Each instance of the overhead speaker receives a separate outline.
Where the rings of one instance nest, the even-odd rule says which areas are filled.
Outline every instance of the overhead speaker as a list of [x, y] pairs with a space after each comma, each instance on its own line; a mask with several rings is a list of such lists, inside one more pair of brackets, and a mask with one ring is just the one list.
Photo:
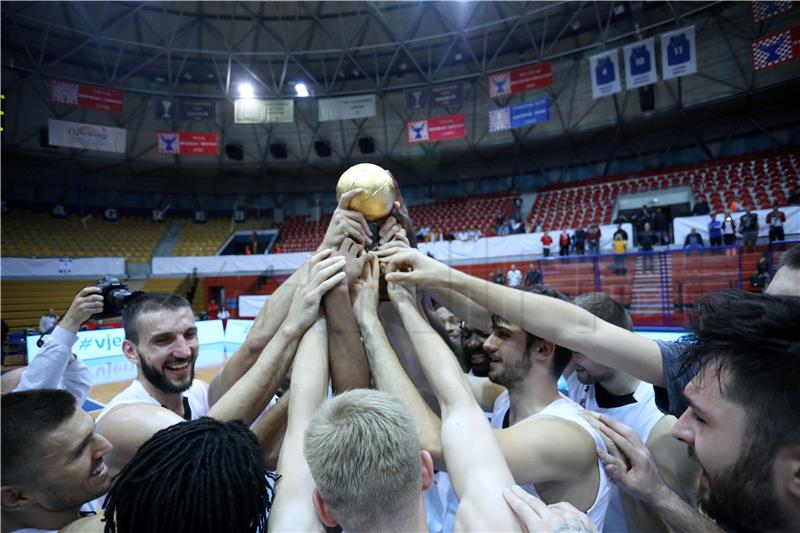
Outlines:
[[325, 140], [319, 140], [314, 143], [315, 153], [320, 157], [331, 157], [332, 153], [330, 142]]
[[653, 111], [655, 107], [655, 84], [639, 87], [639, 96], [640, 108], [641, 112]]
[[364, 138], [359, 138], [358, 143], [361, 154], [369, 154], [375, 152], [375, 148], [374, 139], [371, 137], [362, 137]]
[[288, 154], [287, 147], [285, 143], [274, 143], [269, 145], [270, 152], [273, 157], [277, 159], [288, 159]]
[[225, 152], [228, 158], [232, 160], [240, 161], [244, 159], [244, 155], [242, 147], [240, 144], [225, 144]]

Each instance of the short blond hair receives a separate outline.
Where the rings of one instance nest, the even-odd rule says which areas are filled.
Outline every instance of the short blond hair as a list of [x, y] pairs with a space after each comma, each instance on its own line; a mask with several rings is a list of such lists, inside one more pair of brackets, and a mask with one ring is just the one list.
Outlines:
[[320, 493], [338, 522], [345, 530], [368, 529], [385, 529], [385, 526], [415, 511], [421, 488], [421, 472], [420, 453], [415, 421], [408, 409], [394, 396], [378, 390], [357, 389], [349, 391], [326, 401], [314, 416], [305, 434], [304, 453], [309, 467]]

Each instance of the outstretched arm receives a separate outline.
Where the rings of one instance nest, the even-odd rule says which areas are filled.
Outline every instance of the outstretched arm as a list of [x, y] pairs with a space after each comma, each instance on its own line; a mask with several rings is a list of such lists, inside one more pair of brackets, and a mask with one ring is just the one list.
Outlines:
[[580, 353], [589, 354], [593, 360], [631, 374], [651, 384], [663, 387], [665, 383], [661, 353], [656, 342], [608, 323], [575, 305], [545, 296], [526, 292], [490, 283], [448, 267], [416, 251], [386, 252], [384, 258], [393, 272], [386, 277], [398, 282], [409, 282], [428, 287], [439, 287], [450, 288], [467, 297], [479, 305], [519, 325], [526, 331]]
[[503, 499], [503, 491], [514, 486], [513, 477], [489, 424], [474, 399], [469, 385], [455, 357], [444, 342], [422, 316], [417, 307], [414, 294], [407, 288], [398, 284], [389, 283], [389, 293], [398, 310], [414, 344], [424, 371], [436, 394], [442, 410], [442, 446], [450, 477], [459, 499], [459, 507], [456, 517], [455, 529], [519, 531], [521, 527], [513, 512]]
[[274, 500], [270, 512], [269, 531], [325, 531], [318, 518], [312, 502], [312, 495], [315, 485], [303, 452], [304, 435], [309, 423], [317, 409], [327, 396], [328, 380], [328, 344], [325, 318], [320, 318], [308, 331], [301, 341], [295, 361], [289, 406], [288, 423], [278, 462], [278, 470], [279, 478], [276, 484]]

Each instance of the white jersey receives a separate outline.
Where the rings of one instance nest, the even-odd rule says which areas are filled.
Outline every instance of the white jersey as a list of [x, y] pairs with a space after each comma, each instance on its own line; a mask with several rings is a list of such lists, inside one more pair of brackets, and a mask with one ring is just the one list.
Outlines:
[[[577, 424], [591, 435], [597, 446], [605, 450], [605, 444], [602, 438], [579, 414], [581, 407], [566, 396], [560, 393], [560, 397], [542, 410], [529, 418], [540, 416], [552, 416], [561, 418]], [[611, 495], [612, 482], [607, 476], [599, 458], [597, 464], [599, 475], [599, 483], [596, 498], [586, 513], [598, 529], [602, 530], [606, 513]], [[495, 429], [502, 429], [507, 414], [510, 408], [509, 394], [506, 389], [495, 401], [491, 424]], [[534, 485], [529, 483], [521, 485], [523, 489], [534, 496], [539, 497]]]
[[[144, 387], [138, 380], [134, 380], [131, 385], [117, 395], [106, 405], [96, 419], [97, 423], [113, 408], [119, 405], [130, 404], [143, 403], [160, 406], [160, 402], [151, 396]], [[190, 420], [195, 420], [206, 415], [209, 409], [208, 398], [208, 384], [201, 380], [195, 379], [189, 389], [185, 391], [182, 395], [191, 412]]]
[[[656, 406], [653, 386], [642, 381], [632, 395], [612, 396], [601, 386], [581, 384], [574, 372], [567, 380], [570, 398], [581, 406], [589, 410], [601, 413], [632, 428], [645, 444], [654, 426], [665, 416]], [[617, 533], [637, 530], [634, 526], [628, 529], [621, 504], [618, 487], [614, 485], [603, 531], [605, 533]], [[598, 404], [598, 394], [600, 398]]]
[[[97, 499], [82, 505], [79, 512], [81, 517], [97, 514], [102, 512], [102, 504], [101, 497]], [[13, 530], [13, 533], [58, 533], [58, 530], [45, 530], [33, 528], [25, 528], [23, 529]]]

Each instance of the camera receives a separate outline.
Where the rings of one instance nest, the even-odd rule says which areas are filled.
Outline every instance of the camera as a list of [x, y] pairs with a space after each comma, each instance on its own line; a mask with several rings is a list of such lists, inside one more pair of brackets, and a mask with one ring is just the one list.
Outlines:
[[137, 291], [133, 292], [117, 278], [112, 276], [105, 276], [98, 282], [97, 287], [101, 290], [101, 294], [103, 298], [103, 312], [92, 315], [92, 319], [99, 319], [120, 316], [125, 305], [129, 298], [134, 295], [138, 294], [142, 291]]

